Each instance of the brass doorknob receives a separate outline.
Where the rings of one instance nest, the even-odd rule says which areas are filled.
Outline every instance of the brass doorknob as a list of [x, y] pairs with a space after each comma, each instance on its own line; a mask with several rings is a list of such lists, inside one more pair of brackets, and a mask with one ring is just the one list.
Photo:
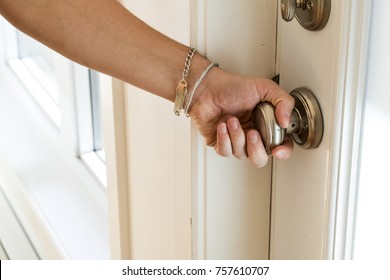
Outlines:
[[317, 31], [323, 29], [327, 23], [330, 15], [331, 7], [331, 0], [281, 0], [281, 11], [282, 17], [285, 21], [290, 22], [295, 16], [301, 25], [301, 26], [308, 30], [313, 31]]
[[262, 102], [257, 105], [253, 112], [253, 127], [260, 132], [267, 153], [270, 154], [272, 149], [282, 144], [286, 134], [290, 134], [294, 142], [305, 149], [313, 149], [318, 147], [322, 140], [324, 128], [323, 125], [323, 118], [319, 104], [313, 93], [307, 88], [302, 87], [294, 90], [289, 94], [295, 99], [295, 106], [292, 112], [290, 124], [287, 129], [280, 127], [276, 119], [274, 106], [268, 102]]

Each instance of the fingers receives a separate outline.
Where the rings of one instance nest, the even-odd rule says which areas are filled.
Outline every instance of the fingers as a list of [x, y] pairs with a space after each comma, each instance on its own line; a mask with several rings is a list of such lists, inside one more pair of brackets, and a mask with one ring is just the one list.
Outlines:
[[245, 134], [240, 124], [238, 119], [236, 117], [232, 117], [225, 122], [220, 123], [217, 128], [217, 142], [215, 148], [218, 154], [227, 157], [233, 155], [238, 159], [242, 159], [247, 158]]
[[267, 163], [268, 159], [268, 155], [266, 152], [259, 133], [257, 130], [249, 130], [247, 134], [247, 147], [249, 158], [252, 163], [255, 167], [260, 168], [264, 167]]
[[[223, 122], [218, 125], [217, 132], [217, 141], [215, 147], [217, 153], [222, 156], [229, 157], [233, 155], [240, 160], [248, 157], [251, 162], [255, 167], [260, 168], [264, 167], [268, 163], [269, 156], [266, 152], [260, 135], [258, 131], [253, 129], [249, 130], [246, 135], [237, 119], [233, 117], [226, 122]], [[272, 150], [272, 156], [279, 160], [286, 160], [292, 155], [293, 149], [293, 140], [288, 136], [286, 136], [282, 145], [277, 147]]]
[[217, 141], [214, 147], [217, 153], [218, 154], [225, 157], [230, 157], [232, 154], [232, 147], [229, 135], [227, 129], [227, 125], [224, 121], [218, 125], [217, 130]]
[[257, 168], [263, 167], [267, 164], [268, 156], [263, 145], [259, 132], [255, 130], [248, 131], [246, 136], [237, 118], [233, 117], [224, 122], [220, 123], [217, 128], [217, 141], [215, 147], [217, 153], [222, 156], [228, 157], [233, 155], [239, 159], [244, 159], [249, 156], [250, 160], [254, 166], [259, 167]]
[[243, 159], [247, 158], [245, 134], [240, 124], [238, 119], [234, 117], [231, 117], [227, 122], [228, 129], [232, 145], [233, 153], [235, 157], [239, 159]]

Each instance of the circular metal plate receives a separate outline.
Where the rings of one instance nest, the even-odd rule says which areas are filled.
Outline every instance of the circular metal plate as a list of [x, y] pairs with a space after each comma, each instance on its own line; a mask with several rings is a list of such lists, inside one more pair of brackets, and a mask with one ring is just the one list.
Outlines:
[[318, 147], [322, 140], [324, 128], [323, 123], [323, 119], [320, 107], [313, 93], [309, 89], [305, 88], [298, 88], [294, 90], [289, 94], [295, 99], [295, 108], [298, 112], [300, 116], [300, 120], [301, 124], [300, 130], [296, 132], [291, 134], [295, 143], [306, 149], [313, 149]]
[[317, 31], [323, 29], [329, 20], [331, 8], [331, 0], [308, 0], [306, 4], [306, 8], [302, 9], [296, 9], [295, 14], [297, 20], [301, 25], [303, 27], [308, 30], [313, 31]]

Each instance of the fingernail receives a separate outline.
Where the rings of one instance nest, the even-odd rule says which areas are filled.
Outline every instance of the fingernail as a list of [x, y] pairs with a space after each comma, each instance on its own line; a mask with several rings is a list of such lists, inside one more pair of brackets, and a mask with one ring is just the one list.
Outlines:
[[227, 131], [226, 123], [221, 123], [218, 128], [220, 132], [220, 133], [224, 134], [228, 132]]
[[286, 153], [283, 151], [279, 151], [274, 155], [277, 159], [282, 160], [286, 159]]
[[285, 113], [284, 118], [284, 128], [288, 128], [289, 124], [290, 124], [290, 120], [291, 116], [289, 113]]
[[229, 120], [228, 123], [230, 128], [233, 129], [237, 129], [238, 127], [238, 120], [234, 118], [233, 118]]
[[254, 144], [257, 143], [258, 139], [258, 137], [256, 133], [252, 132], [253, 133], [248, 133], [248, 141], [249, 141]]

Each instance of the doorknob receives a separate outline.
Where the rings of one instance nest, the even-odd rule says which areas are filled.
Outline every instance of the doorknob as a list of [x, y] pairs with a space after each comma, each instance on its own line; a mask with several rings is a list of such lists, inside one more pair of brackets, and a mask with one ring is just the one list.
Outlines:
[[274, 106], [268, 102], [260, 102], [255, 108], [252, 115], [254, 128], [259, 131], [263, 141], [264, 146], [268, 154], [270, 154], [272, 149], [282, 144], [286, 134], [290, 134], [294, 142], [305, 149], [313, 149], [318, 147], [321, 142], [323, 134], [323, 118], [319, 104], [313, 93], [307, 88], [302, 87], [294, 90], [289, 94], [295, 99], [295, 106], [292, 112], [290, 124], [287, 129], [280, 127], [276, 119]]
[[327, 23], [330, 15], [331, 7], [331, 0], [281, 0], [281, 11], [282, 17], [285, 21], [290, 22], [295, 16], [301, 25], [301, 26], [308, 30], [313, 31], [317, 31], [323, 29]]

